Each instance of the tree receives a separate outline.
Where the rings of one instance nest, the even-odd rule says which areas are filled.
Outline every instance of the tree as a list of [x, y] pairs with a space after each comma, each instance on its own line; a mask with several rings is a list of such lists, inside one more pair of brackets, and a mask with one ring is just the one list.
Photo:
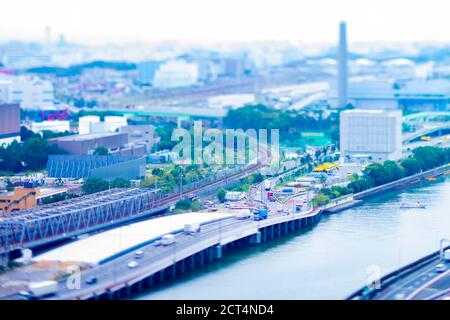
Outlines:
[[420, 162], [416, 159], [412, 158], [409, 158], [401, 161], [401, 166], [404, 168], [405, 172], [406, 175], [409, 176], [413, 175], [419, 172], [421, 168], [421, 166]]
[[226, 195], [226, 191], [222, 186], [217, 192], [217, 198], [219, 201], [219, 202], [223, 203], [225, 200]]
[[313, 201], [313, 205], [316, 206], [322, 206], [328, 204], [330, 202], [330, 198], [326, 195], [322, 193], [318, 193], [314, 198]]
[[110, 184], [106, 181], [102, 179], [98, 178], [89, 178], [83, 183], [82, 188], [83, 193], [88, 194], [90, 194], [100, 192], [108, 189]]
[[184, 210], [189, 210], [191, 207], [191, 202], [189, 200], [185, 199], [183, 200], [181, 200], [177, 202], [175, 206], [177, 209]]
[[95, 149], [93, 153], [95, 155], [108, 155], [110, 154], [108, 149], [102, 146], [100, 146], [96, 148]]
[[403, 178], [405, 175], [405, 170], [395, 162], [390, 160], [388, 160], [383, 163], [383, 167], [384, 167], [388, 175], [389, 181], [394, 181]]
[[131, 182], [128, 180], [120, 178], [115, 178], [111, 183], [111, 188], [130, 188], [131, 186]]
[[375, 186], [378, 186], [386, 183], [390, 181], [389, 179], [390, 177], [387, 171], [382, 164], [378, 163], [373, 163], [366, 167], [365, 171], [364, 169], [364, 174], [372, 181]]
[[164, 170], [163, 170], [159, 168], [154, 168], [152, 171], [152, 175], [155, 176], [161, 177], [164, 173]]

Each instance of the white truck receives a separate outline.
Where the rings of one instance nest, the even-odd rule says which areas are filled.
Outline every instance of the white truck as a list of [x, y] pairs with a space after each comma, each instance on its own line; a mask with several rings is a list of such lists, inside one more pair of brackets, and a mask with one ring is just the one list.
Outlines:
[[240, 220], [244, 220], [250, 218], [252, 215], [250, 209], [238, 209], [236, 213], [236, 219]]
[[37, 299], [45, 297], [55, 295], [58, 290], [58, 283], [55, 281], [43, 281], [41, 282], [37, 282], [31, 283], [28, 285], [28, 289], [27, 291], [21, 292], [21, 295], [30, 299]]
[[265, 191], [270, 191], [272, 187], [272, 183], [270, 179], [268, 179], [264, 181], [264, 185]]
[[175, 243], [175, 236], [172, 234], [167, 234], [162, 237], [160, 241], [161, 245], [166, 246], [170, 245]]
[[445, 261], [450, 262], [450, 249], [446, 249], [444, 252], [444, 257], [443, 257]]
[[185, 224], [184, 229], [184, 233], [187, 234], [191, 234], [195, 233], [200, 232], [200, 224], [198, 223], [188, 223], [190, 224]]

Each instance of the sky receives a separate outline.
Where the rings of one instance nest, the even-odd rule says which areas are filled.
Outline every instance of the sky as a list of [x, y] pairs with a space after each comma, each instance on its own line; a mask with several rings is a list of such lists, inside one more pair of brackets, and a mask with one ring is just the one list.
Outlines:
[[450, 20], [448, 16], [450, 1], [446, 0], [265, 0], [37, 0], [11, 0], [0, 3], [0, 40], [30, 40], [45, 41], [45, 27], [50, 26], [53, 40], [63, 33], [67, 41], [90, 44], [145, 42], [173, 40], [211, 42], [232, 41], [260, 41], [269, 40], [329, 43], [336, 41], [339, 21], [344, 20], [348, 22], [348, 37], [350, 42], [404, 41], [429, 41], [450, 42]]

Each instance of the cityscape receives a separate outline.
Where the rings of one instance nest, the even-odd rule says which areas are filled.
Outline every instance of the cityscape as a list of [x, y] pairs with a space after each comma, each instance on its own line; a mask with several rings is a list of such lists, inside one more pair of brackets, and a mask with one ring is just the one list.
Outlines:
[[[101, 0], [81, 1], [71, 15], [63, 7], [44, 0], [35, 17], [26, 12], [21, 26], [9, 16], [0, 22], [0, 132], [0, 300], [262, 300], [450, 300], [450, 58], [450, 41], [438, 26], [449, 27], [443, 21], [413, 24], [410, 16], [397, 29], [373, 25], [358, 15], [365, 11], [352, 0], [338, 8], [326, 1], [330, 9], [321, 15], [314, 4], [296, 3], [297, 13], [286, 13], [295, 6], [288, 0], [260, 4], [260, 16], [255, 18], [259, 3], [250, 1], [237, 10], [233, 4], [212, 6], [201, 1], [205, 11], [198, 11], [197, 4], [172, 0], [167, 4], [131, 0], [128, 8], [107, 8]], [[258, 305], [225, 305], [223, 314], [273, 314], [272, 305], [263, 302]], [[179, 303], [175, 314], [209, 316], [218, 310], [201, 307], [191, 308]], [[86, 25], [77, 28], [73, 17], [86, 11]], [[421, 16], [421, 1], [411, 2], [412, 17]], [[23, 0], [1, 6], [13, 13]], [[307, 26], [320, 17], [327, 22]], [[93, 13], [103, 7], [106, 16], [98, 15]], [[298, 14], [298, 31], [291, 20]], [[386, 15], [386, 24], [391, 23], [391, 13]], [[260, 26], [260, 19], [273, 18]], [[148, 13], [148, 21], [137, 21]]]

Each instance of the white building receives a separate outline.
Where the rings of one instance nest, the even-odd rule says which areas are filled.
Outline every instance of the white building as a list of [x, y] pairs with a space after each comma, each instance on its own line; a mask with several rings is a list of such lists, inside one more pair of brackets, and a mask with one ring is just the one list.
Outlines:
[[359, 159], [365, 159], [369, 161], [381, 162], [387, 160], [397, 160], [401, 158], [402, 154], [402, 112], [399, 110], [361, 110], [355, 109], [341, 112], [340, 117], [340, 140], [341, 162], [351, 162]]
[[66, 120], [51, 120], [53, 121], [32, 122], [31, 127], [32, 132], [41, 133], [44, 131], [50, 131], [54, 132], [63, 133], [67, 131], [70, 131], [70, 121]]
[[0, 81], [0, 100], [4, 100], [5, 103], [18, 103], [22, 109], [48, 109], [54, 107], [54, 90], [53, 85], [50, 81], [42, 80], [38, 78], [32, 77], [31, 78], [27, 77], [5, 76]]
[[84, 134], [88, 134], [91, 133], [91, 123], [100, 123], [100, 117], [98, 116], [85, 116], [79, 118], [79, 133], [80, 135]]
[[9, 80], [0, 80], [0, 103], [11, 103], [10, 96], [12, 86], [12, 82]]
[[180, 60], [172, 60], [160, 65], [154, 76], [154, 86], [161, 88], [167, 88], [184, 87], [196, 85], [198, 82], [199, 72], [197, 63], [188, 63], [184, 61]]
[[127, 119], [126, 117], [116, 116], [105, 116], [105, 120], [104, 121], [107, 125], [109, 131], [111, 132], [115, 132], [120, 128], [128, 125]]
[[138, 145], [145, 145], [145, 152], [151, 152], [152, 149], [157, 140], [154, 135], [155, 131], [155, 127], [151, 125], [128, 125], [126, 126], [122, 126], [119, 130], [120, 133], [128, 133], [128, 140], [129, 144]]

